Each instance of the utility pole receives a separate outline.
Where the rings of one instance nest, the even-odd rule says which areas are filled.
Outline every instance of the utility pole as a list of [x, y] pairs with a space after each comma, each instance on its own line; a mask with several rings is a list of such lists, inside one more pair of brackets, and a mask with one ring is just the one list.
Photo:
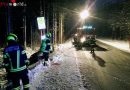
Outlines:
[[[23, 25], [24, 29], [24, 46], [26, 50], [26, 5], [24, 7], [24, 12], [23, 21], [24, 25], [23, 23], [24, 27]], [[25, 4], [26, 4], [26, 1], [24, 0]]]
[[59, 18], [59, 43], [63, 43], [63, 22], [64, 18], [63, 13], [62, 11], [59, 16], [60, 20]]
[[[40, 0], [40, 15], [42, 18], [43, 14], [45, 19], [45, 0], [43, 1], [44, 0]], [[43, 29], [39, 32], [41, 32], [41, 35], [42, 37], [45, 33], [45, 29]], [[44, 7], [44, 11], [43, 9]]]
[[53, 49], [54, 51], [55, 39], [55, 14], [54, 3], [52, 3], [52, 7], [53, 17], [53, 21], [52, 25], [53, 23], [52, 28], [53, 28], [52, 31], [52, 39]]
[[[47, 12], [46, 12], [46, 27], [47, 29], [46, 30], [47, 30], [46, 32], [49, 32], [49, 15], [50, 13], [49, 13], [51, 9], [49, 10], [49, 6], [50, 6], [50, 4], [48, 4], [48, 1], [46, 1], [46, 10]], [[50, 2], [50, 3], [52, 3]]]
[[54, 30], [55, 34], [54, 32], [55, 38], [55, 46], [57, 43], [57, 15], [55, 11], [54, 14]]
[[61, 23], [62, 28], [62, 32], [61, 37], [62, 35], [62, 39], [61, 43], [65, 42], [64, 41], [64, 33], [63, 35], [64, 31], [64, 13], [62, 11], [62, 25]]
[[[42, 0], [40, 0], [40, 16], [44, 15], [43, 14], [42, 4]], [[44, 30], [41, 30], [40, 32], [42, 37], [42, 33], [44, 33], [42, 31]]]
[[7, 26], [7, 34], [11, 32], [11, 28], [10, 15], [10, 11], [9, 0], [8, 0], [8, 4], [7, 15], [7, 21], [8, 19]]
[[34, 45], [32, 43], [34, 42], [32, 40], [33, 36], [32, 29], [32, 24], [31, 26], [32, 22], [30, 22], [31, 30], [30, 29], [31, 33], [30, 31], [31, 35], [31, 48], [34, 49], [32, 46]]
[[26, 16], [23, 17], [24, 29], [23, 27], [24, 31], [24, 46], [26, 50]]
[[55, 46], [57, 43], [57, 12], [56, 5], [57, 7], [57, 2], [53, 3], [53, 40]]

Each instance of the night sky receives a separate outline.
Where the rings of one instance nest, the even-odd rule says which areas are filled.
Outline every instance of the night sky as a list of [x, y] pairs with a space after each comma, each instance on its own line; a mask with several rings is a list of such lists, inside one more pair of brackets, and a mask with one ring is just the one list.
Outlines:
[[[26, 15], [28, 19], [27, 25], [28, 24], [38, 16], [40, 16], [40, 0], [26, 0], [27, 2], [27, 7], [26, 12], [28, 13], [23, 13], [25, 12], [24, 11], [23, 7], [10, 7], [10, 16], [9, 14], [10, 18], [11, 26], [10, 25], [12, 33], [14, 30], [16, 34], [19, 34], [19, 36], [24, 36], [22, 35], [23, 33], [23, 16], [26, 14]], [[127, 1], [126, 0], [47, 0], [47, 4], [48, 3], [51, 1], [54, 3], [55, 2], [62, 2], [62, 8], [66, 8], [74, 10], [74, 8], [84, 7], [86, 6], [84, 5], [87, 5], [91, 7], [91, 8], [95, 8], [97, 9], [103, 7], [108, 4], [114, 3], [118, 3], [123, 1]], [[4, 42], [6, 34], [7, 34], [7, 30], [8, 30], [7, 28], [8, 24], [7, 26], [8, 21], [7, 18], [8, 16], [7, 11], [7, 7], [0, 7], [0, 35], [1, 33], [0, 38], [0, 45]], [[18, 2], [23, 2], [23, 0], [15, 0]], [[6, 0], [2, 0], [2, 1], [0, 0], [1, 2], [3, 1], [7, 2]], [[24, 37], [20, 37], [22, 41], [23, 38]], [[71, 15], [70, 17], [72, 17]], [[77, 7], [76, 6], [77, 4]]]
[[105, 6], [110, 4], [119, 3], [125, 1], [129, 1], [127, 0], [95, 0], [95, 4], [96, 8], [100, 8], [105, 7]]

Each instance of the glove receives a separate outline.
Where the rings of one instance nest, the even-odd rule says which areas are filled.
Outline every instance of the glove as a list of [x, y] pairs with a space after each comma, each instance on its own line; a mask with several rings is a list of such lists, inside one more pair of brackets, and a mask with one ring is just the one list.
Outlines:
[[50, 53], [54, 52], [52, 51], [51, 49]]
[[29, 66], [30, 62], [29, 60], [25, 60], [27, 61], [25, 62], [27, 67]]

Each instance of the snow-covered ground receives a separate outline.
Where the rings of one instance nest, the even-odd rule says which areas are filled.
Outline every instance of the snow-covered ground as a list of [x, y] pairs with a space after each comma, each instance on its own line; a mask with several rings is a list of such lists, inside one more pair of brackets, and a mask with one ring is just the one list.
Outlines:
[[[57, 51], [51, 56], [53, 57], [53, 61], [50, 61], [50, 65], [47, 67], [46, 65], [46, 67], [41, 64], [41, 62], [37, 67], [36, 66], [33, 70], [29, 71], [30, 77], [30, 83], [31, 85], [30, 90], [86, 90], [83, 87], [83, 86], [79, 70], [78, 65], [76, 61], [77, 60], [71, 60], [71, 57], [67, 57], [67, 58], [62, 55], [69, 52], [64, 52], [64, 51], [67, 47], [69, 50], [70, 46], [71, 45], [66, 45], [66, 44], [64, 45], [58, 45], [55, 51]], [[74, 53], [69, 53], [69, 55], [70, 55]]]
[[[74, 58], [74, 60], [71, 60], [71, 57], [66, 57], [62, 55], [65, 54], [70, 54], [68, 55], [72, 56], [70, 55], [74, 53], [68, 53], [70, 52], [64, 50], [68, 49], [67, 50], [73, 46], [69, 44], [63, 44], [65, 45], [60, 44], [62, 45], [57, 45], [54, 53], [50, 55], [50, 58], [53, 59], [52, 61], [50, 60], [49, 59], [48, 66], [43, 66], [42, 61], [39, 61], [39, 63], [36, 67], [31, 70], [29, 70], [29, 73], [28, 73], [30, 81], [30, 86], [31, 84], [30, 90], [86, 90], [83, 87], [82, 81], [77, 62]], [[32, 50], [29, 48], [26, 49], [26, 50], [28, 58], [34, 53], [37, 51]], [[1, 56], [2, 58], [2, 55]]]
[[117, 48], [126, 52], [129, 52], [130, 54], [130, 42], [128, 41], [119, 40], [105, 39], [96, 39], [99, 41], [107, 44]]

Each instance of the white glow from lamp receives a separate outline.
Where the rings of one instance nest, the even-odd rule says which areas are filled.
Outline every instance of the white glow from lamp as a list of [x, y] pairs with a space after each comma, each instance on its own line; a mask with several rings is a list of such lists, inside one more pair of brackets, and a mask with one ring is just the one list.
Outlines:
[[83, 19], [83, 20], [87, 18], [89, 15], [89, 14], [88, 10], [85, 10], [81, 12], [80, 15], [81, 19]]
[[84, 37], [83, 37], [80, 39], [82, 43], [87, 39]]

